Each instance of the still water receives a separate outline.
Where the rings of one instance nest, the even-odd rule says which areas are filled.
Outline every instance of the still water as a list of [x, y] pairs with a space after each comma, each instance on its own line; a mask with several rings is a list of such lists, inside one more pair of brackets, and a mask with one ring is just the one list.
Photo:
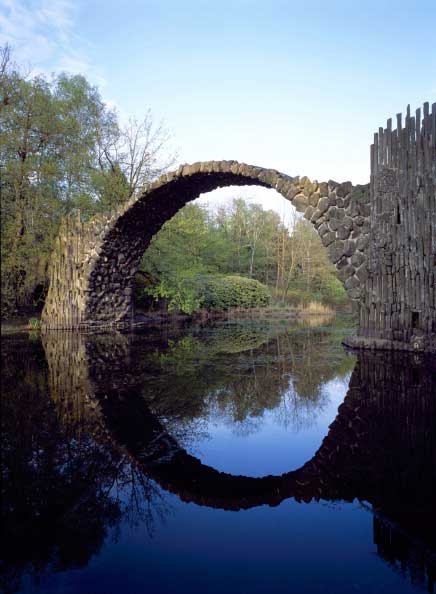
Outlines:
[[436, 361], [421, 355], [346, 352], [340, 342], [352, 329], [347, 318], [310, 318], [305, 321], [232, 321], [205, 325], [138, 330], [132, 334], [87, 334], [13, 335], [2, 339], [2, 490], [3, 544], [0, 584], [2, 591], [51, 594], [168, 593], [384, 593], [433, 592], [436, 575]]

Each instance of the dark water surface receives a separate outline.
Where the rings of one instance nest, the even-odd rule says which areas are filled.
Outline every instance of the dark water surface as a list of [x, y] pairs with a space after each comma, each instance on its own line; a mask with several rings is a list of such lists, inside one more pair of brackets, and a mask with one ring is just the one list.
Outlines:
[[77, 335], [64, 333], [43, 336], [11, 335], [2, 339], [2, 555], [0, 585], [4, 592], [61, 594], [156, 593], [381, 593], [434, 592], [436, 569], [436, 360], [420, 355], [379, 353], [349, 354], [340, 342], [351, 329], [349, 319], [311, 318], [303, 322], [259, 321], [222, 322], [211, 325], [149, 329], [130, 334]]

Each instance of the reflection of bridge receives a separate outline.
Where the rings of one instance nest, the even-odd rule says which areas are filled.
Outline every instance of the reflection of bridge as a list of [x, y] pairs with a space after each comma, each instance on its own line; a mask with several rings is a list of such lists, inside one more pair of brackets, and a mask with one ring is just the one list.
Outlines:
[[[418, 537], [434, 550], [436, 529], [434, 511], [436, 496], [436, 445], [434, 423], [436, 408], [435, 361], [425, 356], [389, 353], [361, 353], [352, 375], [347, 395], [318, 451], [303, 467], [280, 476], [255, 478], [225, 474], [205, 465], [181, 448], [146, 407], [140, 393], [145, 377], [132, 361], [128, 338], [120, 335], [92, 336], [50, 333], [44, 337], [52, 394], [62, 416], [72, 411], [93, 418], [98, 433], [108, 436], [127, 452], [133, 463], [167, 490], [177, 494], [182, 500], [229, 510], [238, 510], [264, 504], [275, 505], [290, 497], [306, 502], [322, 500], [359, 500], [369, 502], [373, 508], [405, 532]], [[388, 524], [377, 527], [379, 539]]]
[[132, 284], [142, 256], [153, 236], [181, 207], [201, 194], [219, 187], [234, 185], [258, 185], [274, 189], [294, 204], [315, 227], [359, 315], [359, 340], [354, 340], [352, 345], [413, 350], [431, 350], [436, 332], [436, 302], [434, 262], [436, 255], [436, 168], [436, 103], [430, 112], [426, 102], [422, 119], [420, 109], [413, 118], [408, 110], [404, 129], [399, 116], [394, 132], [389, 119], [386, 129], [380, 129], [371, 148], [371, 184], [354, 188], [350, 182], [339, 184], [332, 181], [320, 183], [305, 178], [291, 177], [274, 170], [228, 161], [214, 161], [181, 166], [177, 171], [162, 176], [140, 196], [134, 198], [110, 217], [98, 217], [84, 225], [78, 219], [65, 221], [51, 261], [50, 286], [43, 315], [44, 328], [68, 328], [127, 325], [132, 321]]

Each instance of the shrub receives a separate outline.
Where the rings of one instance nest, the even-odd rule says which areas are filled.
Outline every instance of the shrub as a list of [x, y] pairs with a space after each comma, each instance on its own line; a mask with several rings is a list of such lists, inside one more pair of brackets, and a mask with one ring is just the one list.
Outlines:
[[166, 303], [169, 311], [179, 311], [189, 315], [201, 309], [212, 310], [227, 310], [231, 308], [249, 308], [262, 307], [268, 305], [270, 297], [268, 287], [256, 280], [244, 277], [231, 275], [196, 274], [186, 271], [181, 271], [176, 275], [161, 280], [156, 284], [150, 283], [140, 279], [136, 282], [134, 296], [136, 305], [145, 305], [147, 298], [152, 300], [149, 304], [160, 301]]
[[239, 276], [227, 276], [209, 275], [198, 278], [198, 289], [201, 296], [201, 306], [206, 309], [226, 310], [233, 307], [242, 308], [249, 308], [262, 307], [268, 305], [270, 297], [268, 288], [257, 280]]

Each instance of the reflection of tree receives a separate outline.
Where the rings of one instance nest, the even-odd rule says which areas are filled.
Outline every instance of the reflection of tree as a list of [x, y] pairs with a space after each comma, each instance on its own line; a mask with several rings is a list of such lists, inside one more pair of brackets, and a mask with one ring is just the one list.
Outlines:
[[24, 573], [37, 578], [46, 574], [86, 566], [91, 558], [99, 551], [110, 530], [124, 517], [135, 523], [143, 523], [151, 533], [155, 515], [163, 517], [167, 510], [154, 483], [137, 470], [124, 453], [109, 440], [92, 414], [67, 416], [58, 414], [70, 408], [69, 404], [75, 403], [75, 394], [57, 406], [51, 398], [44, 352], [38, 343], [31, 348], [23, 341], [14, 344], [10, 339], [2, 350], [2, 429], [1, 442], [2, 464], [2, 522], [4, 547], [0, 589], [5, 592], [13, 592], [19, 589]]
[[[179, 351], [177, 346], [184, 334], [152, 337], [53, 335], [44, 338], [48, 369], [40, 345], [9, 344], [4, 348], [2, 438], [3, 467], [2, 508], [6, 548], [2, 584], [6, 593], [18, 589], [23, 572], [34, 576], [86, 565], [121, 519], [146, 525], [152, 533], [154, 518], [167, 516], [168, 510], [155, 482], [185, 500], [226, 509], [241, 509], [294, 497], [299, 501], [356, 499], [369, 502], [384, 522], [387, 515], [394, 528], [375, 527], [379, 553], [412, 567], [421, 548], [407, 534], [415, 534], [434, 551], [434, 497], [436, 481], [434, 461], [434, 362], [414, 355], [401, 356], [397, 353], [361, 354], [351, 377], [348, 393], [317, 454], [300, 469], [278, 477], [256, 478], [227, 475], [206, 466], [182, 449], [165, 429], [178, 430], [181, 438], [194, 439], [198, 425], [214, 406], [219, 414], [240, 419], [239, 430], [251, 430], [280, 392], [290, 408], [285, 415], [297, 414], [301, 399], [308, 411], [322, 404], [320, 382], [346, 376], [348, 364], [336, 346], [339, 339], [326, 327], [308, 333], [305, 327], [292, 333], [271, 326], [266, 340], [230, 354], [213, 340], [213, 331], [198, 329]], [[425, 551], [416, 567], [418, 572], [427, 568], [431, 583], [434, 564]], [[191, 388], [184, 381], [178, 385], [184, 361]], [[304, 384], [308, 361], [318, 368]], [[153, 398], [154, 381], [162, 388], [158, 399]], [[407, 539], [398, 539], [397, 525], [404, 529]], [[196, 390], [195, 380], [202, 381], [203, 394]], [[207, 345], [214, 353], [207, 365]], [[151, 401], [157, 415], [151, 413], [147, 403]]]
[[138, 471], [136, 464], [128, 464], [126, 463], [116, 481], [116, 486], [117, 500], [121, 506], [123, 511], [123, 520], [132, 526], [144, 526], [150, 536], [154, 536], [156, 519], [162, 523], [170, 512], [168, 504], [158, 486], [146, 475]]
[[280, 421], [287, 426], [294, 424], [295, 429], [309, 425], [326, 403], [325, 383], [335, 378], [346, 380], [355, 360], [346, 355], [340, 345], [341, 334], [332, 334], [332, 327], [312, 328], [305, 324], [285, 325], [234, 323], [218, 325], [212, 332], [200, 329], [194, 333], [169, 340], [166, 346], [144, 355], [143, 365], [151, 372], [142, 392], [149, 407], [166, 423], [168, 430], [177, 431], [177, 425], [183, 424], [183, 434], [190, 430], [195, 435], [194, 421], [201, 426], [201, 419], [205, 417], [225, 420], [239, 434], [251, 433], [261, 426], [261, 418], [266, 411], [277, 410]]
[[6, 557], [7, 574], [3, 577], [5, 589], [16, 589], [23, 573], [37, 575], [85, 565], [97, 553], [108, 534], [122, 520], [144, 524], [152, 533], [154, 518], [163, 518], [168, 511], [156, 485], [141, 472], [123, 450], [115, 448], [101, 421], [95, 400], [113, 392], [118, 397], [131, 387], [142, 392], [142, 398], [181, 446], [191, 446], [206, 429], [207, 417], [225, 418], [238, 432], [249, 433], [261, 425], [263, 412], [283, 407], [285, 419], [307, 418], [306, 409], [315, 411], [322, 403], [322, 383], [339, 374], [352, 363], [337, 347], [340, 339], [331, 336], [331, 328], [308, 329], [304, 324], [299, 330], [285, 326], [247, 322], [224, 324], [187, 332], [182, 330], [144, 337], [61, 335], [44, 338], [44, 345], [49, 361], [48, 369], [39, 343], [27, 344], [25, 357], [23, 340], [14, 345], [10, 339], [4, 349], [2, 437], [3, 463], [2, 500], [5, 536], [9, 544]]
[[[165, 488], [184, 500], [222, 509], [240, 510], [263, 504], [277, 505], [288, 497], [307, 502], [321, 499], [369, 502], [375, 514], [374, 534], [378, 552], [391, 563], [403, 563], [410, 573], [412, 581], [423, 582], [428, 579], [430, 592], [434, 581], [434, 525], [435, 461], [434, 422], [435, 404], [434, 361], [408, 354], [363, 352], [358, 355], [358, 361], [351, 375], [347, 394], [319, 450], [303, 467], [280, 476], [248, 477], [223, 473], [201, 463], [199, 459], [176, 447], [155, 416], [154, 434], [159, 436], [160, 448], [155, 448], [157, 455], [151, 462], [147, 452], [149, 441], [140, 444], [148, 414], [138, 394], [135, 400], [137, 410], [132, 411], [132, 398], [123, 417], [123, 404], [105, 410], [108, 425], [114, 428], [116, 438], [140, 460], [144, 460], [143, 469]], [[251, 422], [256, 423], [260, 417], [248, 415], [237, 429], [251, 431]], [[141, 408], [144, 422], [138, 423]], [[265, 355], [264, 344], [257, 353]], [[215, 394], [212, 402], [216, 406], [217, 399]], [[269, 355], [278, 354], [268, 350]]]

